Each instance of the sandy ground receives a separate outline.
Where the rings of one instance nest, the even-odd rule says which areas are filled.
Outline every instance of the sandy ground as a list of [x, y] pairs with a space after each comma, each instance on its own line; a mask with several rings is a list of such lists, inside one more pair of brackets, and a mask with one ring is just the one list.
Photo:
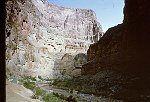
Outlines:
[[20, 85], [12, 83], [8, 81], [6, 81], [6, 102], [43, 102], [36, 99], [31, 99], [30, 95], [31, 97], [33, 93], [31, 90], [27, 89], [24, 87]]

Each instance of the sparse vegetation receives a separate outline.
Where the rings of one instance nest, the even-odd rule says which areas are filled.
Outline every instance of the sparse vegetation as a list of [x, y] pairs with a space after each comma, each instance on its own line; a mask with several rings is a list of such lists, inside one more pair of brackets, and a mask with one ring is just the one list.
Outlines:
[[42, 99], [46, 102], [61, 102], [63, 100], [61, 99], [53, 94], [54, 93], [48, 93], [50, 94], [46, 94], [45, 97], [44, 95]]
[[36, 86], [35, 82], [26, 81], [28, 82], [24, 82], [23, 85], [25, 87], [31, 90], [33, 90]]
[[44, 90], [40, 89], [41, 88], [36, 88], [34, 91], [34, 95], [31, 97], [34, 99], [40, 99], [40, 96], [42, 100], [46, 102], [63, 102], [61, 101], [65, 98], [64, 97], [60, 97], [57, 93], [49, 93]]
[[45, 80], [40, 76], [37, 77], [41, 80]]
[[9, 68], [6, 68], [6, 78], [8, 78], [12, 76], [13, 75]]
[[[25, 87], [33, 91], [34, 93], [35, 94], [31, 97], [34, 99], [41, 99], [46, 102], [63, 102], [61, 101], [68, 98], [62, 95], [57, 94], [59, 93], [50, 93], [38, 87], [37, 86], [35, 80], [36, 82], [36, 78], [31, 76], [23, 76], [25, 77], [21, 77], [23, 78], [19, 80], [23, 85]], [[42, 80], [43, 80], [43, 78], [39, 76], [37, 77]]]
[[[91, 94], [95, 92], [95, 90], [90, 86], [86, 83], [86, 79], [84, 82], [84, 80], [80, 80], [76, 78], [74, 79], [70, 79], [60, 80], [56, 79], [53, 81], [54, 82], [49, 85], [53, 85], [55, 87], [62, 89], [69, 90], [73, 90], [73, 89], [78, 91], [79, 92], [86, 93], [87, 94]], [[72, 93], [72, 91], [69, 92]]]
[[[74, 97], [75, 94], [83, 93], [84, 94], [89, 94], [102, 95], [106, 96], [106, 91], [104, 91], [102, 86], [99, 85], [99, 79], [98, 79], [95, 81], [91, 81], [91, 80], [90, 76], [78, 77], [80, 78], [76, 77], [71, 79], [43, 79], [42, 77], [38, 76], [38, 78], [44, 81], [46, 80], [49, 81], [49, 85], [53, 87], [54, 88], [62, 89], [68, 91], [66, 92], [70, 93], [70, 96], [65, 96], [64, 94], [56, 93], [52, 93], [48, 92], [45, 90], [41, 89], [41, 88], [36, 86], [36, 81], [35, 77], [28, 76], [24, 77], [22, 81], [23, 81], [23, 85], [27, 88], [31, 89], [34, 93], [35, 94], [31, 97], [34, 99], [39, 99], [46, 102], [63, 102], [61, 101], [68, 102], [77, 102], [78, 99], [81, 102], [83, 102], [82, 99], [76, 97], [76, 96]], [[106, 81], [104, 80], [103, 80], [104, 82]], [[101, 79], [100, 82], [102, 81]]]
[[22, 82], [27, 81], [36, 81], [36, 77], [28, 76], [23, 76], [22, 79], [18, 80]]
[[40, 96], [44, 96], [46, 93], [46, 91], [41, 89], [39, 87], [34, 89], [36, 90], [34, 91], [35, 95]]
[[35, 77], [27, 76], [23, 76], [25, 77], [21, 77], [23, 78], [19, 80], [23, 85], [25, 87], [31, 90], [35, 90], [34, 89], [36, 86], [36, 81], [35, 83], [36, 79]]

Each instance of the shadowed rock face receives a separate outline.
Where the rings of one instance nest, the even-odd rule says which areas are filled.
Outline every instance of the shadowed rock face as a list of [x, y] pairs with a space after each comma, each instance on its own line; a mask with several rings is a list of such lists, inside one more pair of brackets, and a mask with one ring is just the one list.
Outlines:
[[83, 53], [81, 53], [77, 54], [74, 58], [74, 67], [77, 68], [77, 69], [82, 67], [82, 64], [83, 66], [86, 62], [87, 64], [87, 55]]
[[98, 21], [97, 23], [96, 14], [92, 10], [80, 9], [75, 9], [67, 8], [55, 5], [50, 3], [46, 0], [8, 0], [6, 4], [6, 32], [6, 68], [7, 68], [16, 72], [16, 75], [21, 75], [25, 74], [30, 75], [35, 75], [33, 76], [39, 75], [45, 77], [53, 77], [54, 68], [55, 68], [56, 61], [61, 59], [66, 53], [71, 53], [73, 56], [79, 53], [85, 53], [89, 47], [91, 43], [97, 42], [103, 32], [101, 26]]
[[150, 24], [150, 5], [148, 0], [125, 0], [124, 17], [123, 23], [109, 29], [108, 30], [104, 35], [97, 43], [90, 45], [90, 48], [89, 48], [87, 53], [88, 57], [88, 63], [83, 66], [82, 73], [85, 74], [94, 74], [104, 69], [110, 69], [117, 70], [123, 72], [144, 73], [149, 73], [150, 71], [150, 59], [149, 61], [150, 55], [150, 45], [149, 47], [150, 39], [150, 28], [149, 30]]
[[[103, 83], [100, 85], [96, 85], [98, 88], [96, 93], [104, 92], [107, 97], [110, 97], [123, 100], [126, 102], [147, 102], [150, 100], [149, 95], [150, 97], [150, 59], [149, 61], [150, 55], [150, 28], [149, 30], [150, 24], [150, 5], [149, 0], [125, 0], [124, 17], [123, 23], [109, 29], [108, 30], [104, 35], [97, 43], [90, 45], [90, 49], [89, 47], [87, 54], [88, 58], [88, 63], [82, 66], [82, 74], [86, 76], [93, 74], [95, 74], [91, 76], [97, 76], [91, 80], [96, 80], [96, 78], [100, 78], [94, 83]], [[102, 74], [106, 72], [108, 69], [109, 71], [106, 76], [105, 74], [103, 79], [98, 77], [102, 75]]]
[[150, 3], [149, 5], [148, 0], [137, 0], [139, 1], [134, 0], [130, 1], [131, 0], [125, 0], [125, 4], [124, 15], [124, 23], [130, 23], [135, 22], [137, 23], [141, 21], [141, 22], [149, 24], [148, 23], [150, 14], [149, 15], [150, 9], [149, 7]]
[[[54, 67], [55, 70], [60, 70], [60, 74], [63, 76], [67, 75], [68, 76], [76, 76], [74, 77], [79, 76], [81, 76], [81, 69], [82, 65], [86, 63], [87, 61], [87, 55], [83, 53], [80, 53], [74, 56], [68, 53], [66, 53], [60, 60], [56, 60], [55, 63], [55, 67], [54, 65], [55, 69]], [[59, 74], [57, 73], [54, 74], [57, 76], [59, 76]]]

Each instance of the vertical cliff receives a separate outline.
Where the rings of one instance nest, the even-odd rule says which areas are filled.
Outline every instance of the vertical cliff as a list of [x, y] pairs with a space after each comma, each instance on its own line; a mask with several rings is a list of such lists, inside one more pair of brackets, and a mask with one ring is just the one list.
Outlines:
[[[86, 53], [88, 48], [91, 43], [97, 42], [103, 32], [101, 26], [98, 21], [97, 23], [96, 14], [92, 10], [80, 9], [75, 9], [67, 8], [55, 5], [50, 3], [46, 0], [8, 0], [6, 3], [6, 12], [7, 10], [6, 17], [7, 15], [6, 22], [6, 65], [7, 71], [12, 73], [16, 75], [31, 75], [35, 76], [39, 75], [45, 77], [53, 77], [55, 72], [60, 76], [60, 70], [64, 70], [64, 68], [55, 68], [61, 64], [57, 62], [64, 63], [61, 60], [63, 56], [67, 53], [71, 54], [73, 57], [79, 53]], [[75, 68], [74, 66], [70, 68], [71, 70]]]
[[140, 72], [146, 73], [150, 71], [149, 66], [150, 68], [150, 59], [149, 61], [150, 53], [149, 54], [150, 48], [149, 44], [150, 40], [150, 29], [149, 31], [150, 21], [149, 19], [150, 15], [150, 7], [148, 1], [149, 0], [140, 1], [142, 0], [135, 1], [137, 0], [125, 0], [124, 17], [123, 23], [109, 29], [108, 30], [101, 39], [97, 43], [90, 45], [90, 47], [88, 50], [88, 59], [89, 63], [83, 66], [83, 74], [87, 74], [89, 73], [93, 74], [97, 72], [98, 71], [105, 69], [112, 69], [120, 71], [132, 72], [137, 73], [142, 73]]
[[90, 46], [87, 53], [88, 59], [88, 63], [82, 66], [82, 74], [87, 76], [93, 74], [94, 74], [92, 79], [91, 79], [95, 85], [97, 90], [99, 90], [95, 93], [104, 94], [108, 97], [110, 97], [123, 100], [126, 102], [147, 102], [150, 100], [149, 95], [150, 97], [150, 59], [149, 61], [150, 55], [150, 28], [149, 30], [150, 24], [150, 5], [149, 0], [125, 0], [124, 14], [124, 18], [123, 23], [116, 26], [108, 29], [101, 39], [98, 42], [91, 45]]

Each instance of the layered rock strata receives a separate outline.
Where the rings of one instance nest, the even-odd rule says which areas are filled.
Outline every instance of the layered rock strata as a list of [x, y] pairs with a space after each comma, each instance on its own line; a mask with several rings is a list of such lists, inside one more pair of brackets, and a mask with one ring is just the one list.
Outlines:
[[[6, 66], [7, 70], [8, 70], [16, 75], [30, 75], [37, 76], [37, 75], [45, 77], [53, 77], [53, 73], [61, 74], [60, 71], [64, 69], [56, 68], [61, 63], [57, 63], [57, 61], [61, 60], [63, 56], [67, 53], [74, 57], [79, 53], [86, 53], [87, 49], [88, 49], [90, 44], [98, 41], [103, 32], [102, 31], [101, 25], [97, 22], [96, 18], [96, 14], [91, 10], [81, 9], [75, 9], [67, 8], [55, 5], [50, 3], [46, 0], [8, 0], [6, 3], [6, 12], [7, 10], [6, 17], [7, 15], [6, 22]], [[71, 69], [76, 68], [72, 66]], [[58, 71], [55, 70], [58, 69]]]

